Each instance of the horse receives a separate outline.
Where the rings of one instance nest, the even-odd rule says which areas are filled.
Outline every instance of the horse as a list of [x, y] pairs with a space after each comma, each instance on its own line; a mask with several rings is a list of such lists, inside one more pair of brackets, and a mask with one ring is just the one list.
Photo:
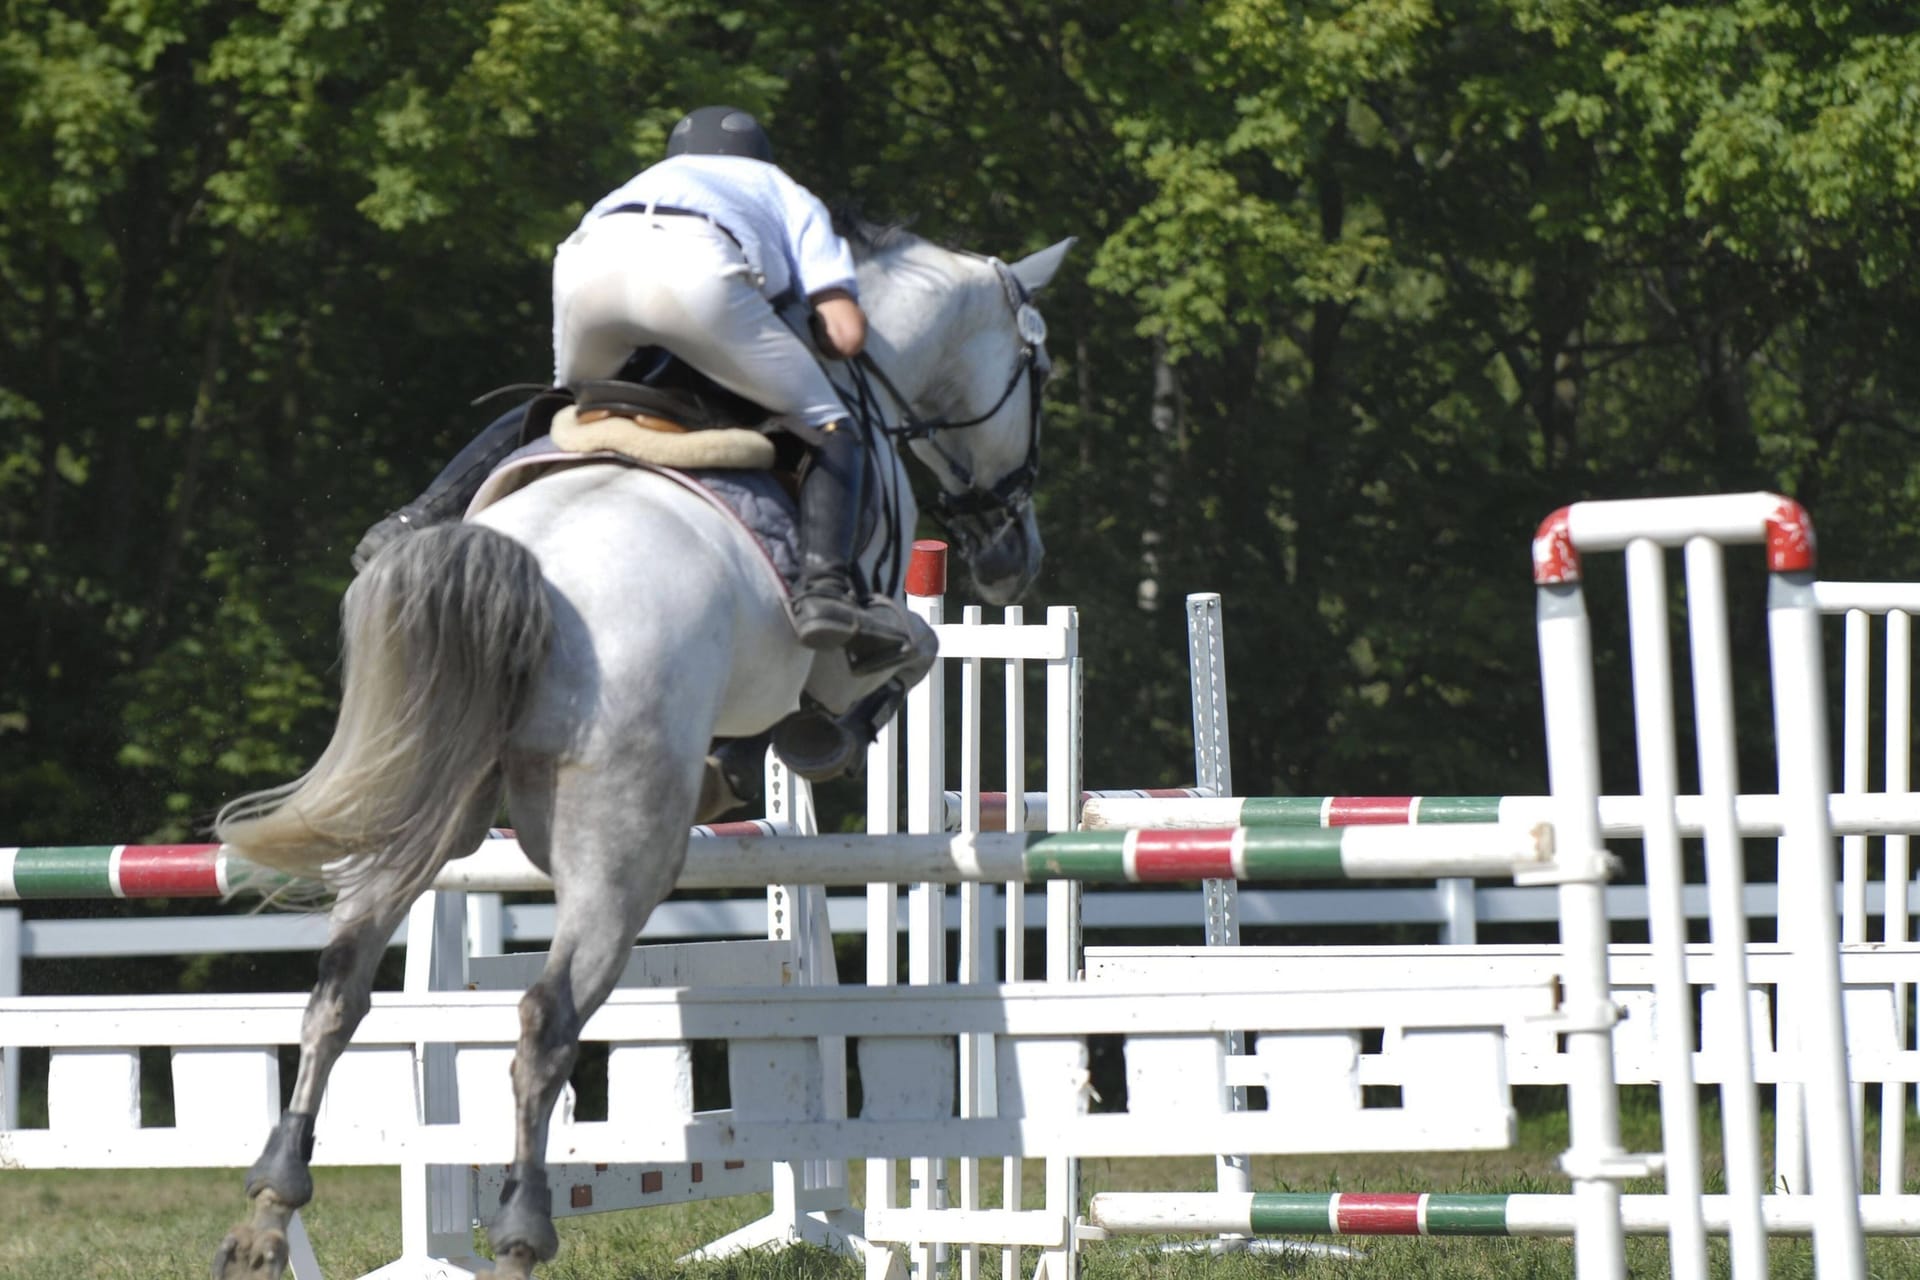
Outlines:
[[[216, 1248], [213, 1280], [265, 1280], [285, 1274], [290, 1216], [310, 1199], [314, 1120], [328, 1074], [369, 1007], [373, 972], [395, 928], [443, 865], [478, 848], [504, 799], [525, 855], [554, 881], [556, 924], [546, 969], [523, 995], [512, 1075], [516, 1108], [514, 1164], [487, 1233], [500, 1280], [523, 1280], [559, 1250], [544, 1159], [552, 1109], [577, 1057], [580, 1029], [612, 991], [639, 930], [679, 877], [714, 739], [758, 736], [794, 712], [809, 688], [848, 704], [864, 687], [843, 654], [803, 649], [792, 628], [783, 587], [745, 527], [680, 481], [657, 471], [586, 459], [531, 483], [462, 521], [412, 532], [382, 549], [351, 584], [342, 602], [343, 689], [333, 737], [301, 779], [230, 802], [215, 825], [218, 838], [250, 862], [323, 883], [332, 895], [328, 935], [302, 1026], [299, 1066], [288, 1106], [247, 1175], [248, 1216]], [[944, 247], [900, 229], [849, 225], [869, 339], [862, 366], [828, 365], [847, 398], [885, 406], [890, 420], [871, 433], [869, 463], [893, 507], [862, 554], [872, 583], [918, 518], [899, 444], [933, 472], [941, 515], [982, 596], [993, 604], [1016, 600], [1037, 574], [1043, 550], [1032, 502], [1047, 361], [1044, 323], [1030, 300], [1053, 278], [1071, 239], [1013, 262]]]

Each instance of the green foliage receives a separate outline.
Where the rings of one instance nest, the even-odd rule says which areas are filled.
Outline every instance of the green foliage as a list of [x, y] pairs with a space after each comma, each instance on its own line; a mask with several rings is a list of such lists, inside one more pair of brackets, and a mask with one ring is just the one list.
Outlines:
[[205, 828], [204, 797], [215, 797], [256, 777], [290, 778], [304, 771], [314, 746], [303, 739], [302, 729], [323, 720], [332, 707], [332, 689], [293, 651], [292, 642], [306, 639], [301, 619], [266, 617], [261, 573], [243, 566], [227, 553], [214, 553], [204, 575], [218, 595], [207, 601], [208, 613], [121, 682], [123, 739], [117, 763], [165, 782], [167, 823], [161, 834], [181, 840]]
[[469, 395], [546, 372], [548, 254], [586, 205], [653, 156], [686, 106], [732, 100], [763, 114], [790, 169], [825, 196], [1009, 258], [1071, 233], [1082, 241], [1046, 300], [1056, 364], [1040, 496], [1050, 553], [1040, 598], [1080, 604], [1088, 629], [1091, 783], [1144, 786], [1188, 778], [1181, 594], [1224, 592], [1240, 791], [1525, 791], [1542, 785], [1526, 546], [1540, 517], [1573, 499], [1773, 487], [1809, 503], [1831, 576], [1909, 577], [1916, 556], [1914, 208], [1920, 35], [1902, 10], [1841, 4], [1599, 5], [1586, 0], [1212, 0], [1202, 3], [859, 0], [835, 7], [599, 0], [97, 0], [9, 4], [0, 56], [0, 330], [0, 604], [13, 624], [0, 655], [0, 840], [64, 842], [192, 835], [226, 796], [297, 772], [329, 727], [334, 612], [359, 530], [417, 489], [482, 420]]

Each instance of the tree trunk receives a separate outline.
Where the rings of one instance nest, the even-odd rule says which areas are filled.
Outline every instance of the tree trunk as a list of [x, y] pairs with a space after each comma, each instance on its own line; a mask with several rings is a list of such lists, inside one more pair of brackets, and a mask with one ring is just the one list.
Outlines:
[[1171, 462], [1180, 455], [1183, 437], [1179, 370], [1170, 362], [1164, 341], [1156, 337], [1152, 344], [1152, 395], [1149, 418], [1154, 453], [1167, 462], [1152, 468], [1146, 515], [1139, 538], [1142, 576], [1136, 587], [1136, 606], [1143, 612], [1155, 612], [1160, 606], [1160, 549], [1164, 536], [1164, 524], [1173, 501]]
[[205, 465], [208, 433], [214, 405], [219, 393], [224, 341], [232, 310], [235, 251], [230, 248], [217, 270], [207, 314], [207, 327], [193, 406], [186, 428], [180, 471], [175, 488], [174, 505], [160, 552], [151, 604], [153, 623], [143, 631], [142, 662], [150, 658], [164, 638], [166, 621], [188, 537], [195, 520], [201, 476]]

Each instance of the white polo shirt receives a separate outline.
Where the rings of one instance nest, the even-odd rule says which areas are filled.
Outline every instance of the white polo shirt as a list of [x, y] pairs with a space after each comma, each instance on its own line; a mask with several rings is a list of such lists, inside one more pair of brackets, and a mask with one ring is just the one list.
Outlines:
[[836, 287], [857, 296], [853, 257], [847, 242], [833, 230], [830, 213], [817, 197], [774, 165], [746, 157], [683, 155], [666, 159], [639, 174], [598, 201], [583, 219], [582, 226], [623, 205], [659, 205], [706, 214], [737, 239], [750, 265], [764, 279], [760, 289], [768, 299], [778, 299], [792, 288], [807, 298]]

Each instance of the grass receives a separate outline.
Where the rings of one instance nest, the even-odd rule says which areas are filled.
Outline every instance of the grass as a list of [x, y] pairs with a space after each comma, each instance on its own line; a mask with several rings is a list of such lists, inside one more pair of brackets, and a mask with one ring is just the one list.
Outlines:
[[[212, 1249], [243, 1210], [240, 1171], [0, 1172], [0, 1276], [7, 1280], [101, 1280], [204, 1275]], [[1087, 1280], [1357, 1280], [1572, 1280], [1572, 1252], [1566, 1240], [1375, 1239], [1336, 1241], [1363, 1251], [1361, 1260], [1305, 1256], [1210, 1257], [1161, 1251], [1154, 1240], [1090, 1243], [1082, 1256]], [[677, 1256], [767, 1212], [765, 1196], [561, 1221], [562, 1252], [540, 1274], [544, 1280], [627, 1280], [672, 1276], [693, 1280], [861, 1280], [857, 1263], [812, 1250], [757, 1254], [729, 1261], [679, 1266]], [[1565, 1140], [1564, 1115], [1546, 1111], [1523, 1117], [1519, 1146], [1507, 1152], [1255, 1159], [1252, 1180], [1260, 1190], [1556, 1192], [1566, 1189], [1553, 1161]], [[316, 1198], [304, 1215], [323, 1270], [329, 1278], [360, 1277], [399, 1255], [399, 1175], [392, 1169], [316, 1169]], [[1213, 1183], [1209, 1160], [1102, 1160], [1082, 1162], [1082, 1191], [1205, 1189]], [[1920, 1278], [1920, 1240], [1870, 1240], [1870, 1275], [1879, 1280]], [[1813, 1275], [1809, 1242], [1783, 1239], [1772, 1248], [1775, 1280], [1805, 1280]], [[1642, 1150], [1658, 1141], [1658, 1119], [1650, 1104], [1630, 1090], [1625, 1119], [1629, 1144]], [[1629, 1240], [1630, 1275], [1650, 1278], [1668, 1275], [1664, 1240]], [[1026, 1174], [1027, 1203], [1037, 1207], [1042, 1180], [1037, 1161]], [[987, 1251], [981, 1271], [991, 1280], [999, 1275], [998, 1252]], [[982, 1163], [990, 1197], [997, 1194], [997, 1162]], [[1727, 1272], [1724, 1242], [1713, 1244], [1716, 1275]]]

